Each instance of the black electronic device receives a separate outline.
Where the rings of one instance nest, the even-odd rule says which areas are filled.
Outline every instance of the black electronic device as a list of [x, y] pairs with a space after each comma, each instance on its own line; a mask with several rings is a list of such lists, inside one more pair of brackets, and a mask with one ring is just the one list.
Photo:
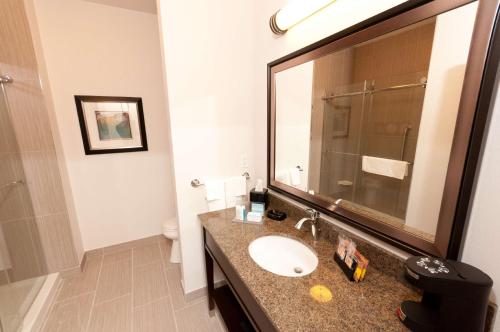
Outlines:
[[273, 220], [281, 221], [285, 219], [286, 219], [287, 216], [286, 213], [281, 211], [272, 209], [273, 210], [269, 210], [266, 215], [267, 217]]
[[419, 256], [408, 258], [405, 264], [406, 270], [406, 279], [424, 292], [420, 302], [410, 301], [404, 301], [397, 310], [397, 315], [407, 328], [413, 331], [484, 331], [484, 327], [488, 304], [489, 296], [493, 283], [492, 279], [479, 269], [465, 263], [443, 259]]

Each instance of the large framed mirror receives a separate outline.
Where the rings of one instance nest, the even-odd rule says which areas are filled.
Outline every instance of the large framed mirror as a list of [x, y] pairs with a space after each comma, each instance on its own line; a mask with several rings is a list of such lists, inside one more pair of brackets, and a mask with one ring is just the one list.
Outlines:
[[499, 1], [447, 1], [411, 1], [273, 62], [268, 65], [268, 186], [273, 190], [298, 200], [331, 216], [415, 253], [424, 253], [442, 257], [456, 258], [458, 254], [483, 133], [498, 64], [498, 33], [495, 29]]

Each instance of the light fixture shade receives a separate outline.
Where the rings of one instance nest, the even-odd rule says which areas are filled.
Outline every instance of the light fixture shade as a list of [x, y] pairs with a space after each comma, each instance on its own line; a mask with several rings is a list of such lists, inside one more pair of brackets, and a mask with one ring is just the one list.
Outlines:
[[286, 33], [287, 29], [283, 30], [277, 25], [276, 21], [276, 17], [279, 11], [279, 10], [271, 16], [270, 19], [269, 23], [271, 31], [276, 34], [279, 35]]
[[283, 34], [291, 27], [327, 6], [336, 0], [292, 0], [270, 17], [270, 29], [276, 34]]

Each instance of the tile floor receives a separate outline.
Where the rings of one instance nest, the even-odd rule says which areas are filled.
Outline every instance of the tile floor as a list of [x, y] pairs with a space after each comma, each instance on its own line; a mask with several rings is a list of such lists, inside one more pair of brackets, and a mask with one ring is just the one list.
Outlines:
[[190, 301], [185, 300], [181, 286], [180, 266], [169, 262], [171, 242], [162, 237], [153, 237], [90, 252], [83, 272], [65, 276], [43, 328], [42, 332], [90, 332], [101, 331], [105, 332], [124, 331], [144, 332], [155, 331], [201, 332], [205, 331], [216, 332], [225, 332], [225, 326], [218, 314], [210, 318], [208, 313], [206, 296]]

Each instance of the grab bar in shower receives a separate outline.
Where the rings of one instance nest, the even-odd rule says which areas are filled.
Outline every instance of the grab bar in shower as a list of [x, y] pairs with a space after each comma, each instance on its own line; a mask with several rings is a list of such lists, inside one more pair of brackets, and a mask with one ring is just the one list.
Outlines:
[[403, 161], [404, 159], [404, 154], [406, 146], [406, 142], [409, 130], [413, 129], [411, 125], [409, 125], [405, 127], [403, 135], [403, 139], [401, 148], [400, 159], [401, 160]]
[[24, 184], [24, 181], [22, 180], [16, 180], [18, 181], [13, 181], [9, 183], [5, 184], [1, 186], [0, 185], [0, 190], [2, 190], [12, 186], [20, 184]]

